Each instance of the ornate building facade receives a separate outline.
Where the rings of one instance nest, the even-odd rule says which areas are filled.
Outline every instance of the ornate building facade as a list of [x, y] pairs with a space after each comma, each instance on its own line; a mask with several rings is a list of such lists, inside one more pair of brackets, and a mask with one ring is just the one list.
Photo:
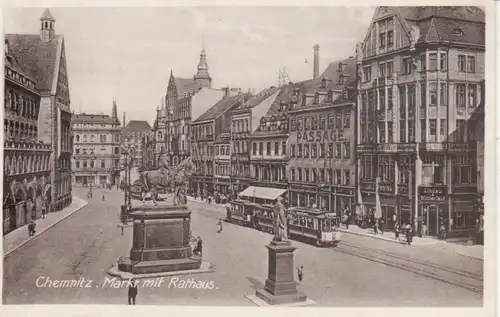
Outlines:
[[143, 156], [146, 152], [147, 144], [147, 140], [152, 139], [153, 131], [151, 127], [147, 121], [130, 120], [127, 124], [122, 130], [122, 149], [129, 149], [132, 157], [133, 166], [138, 168], [143, 166], [143, 162], [144, 158]]
[[4, 235], [20, 227], [41, 216], [42, 205], [50, 201], [50, 166], [51, 146], [38, 141], [38, 118], [40, 110], [40, 94], [34, 79], [27, 75], [10, 49], [9, 41], [5, 40], [4, 111], [4, 145], [3, 149], [4, 161], [3, 188], [3, 231]]
[[355, 203], [356, 170], [355, 151], [356, 141], [355, 137], [356, 65], [354, 58], [331, 62], [320, 77], [304, 84], [303, 91], [295, 90], [294, 95], [295, 102], [289, 114], [290, 120], [289, 154], [290, 158], [287, 171], [289, 187], [289, 197], [291, 206], [316, 208], [339, 214], [354, 209]]
[[212, 80], [208, 72], [208, 65], [206, 59], [206, 53], [204, 49], [201, 52], [196, 74], [190, 79], [175, 77], [171, 71], [166, 94], [161, 109], [157, 112], [156, 125], [157, 127], [154, 132], [156, 155], [157, 160], [161, 154], [167, 154], [171, 165], [175, 166], [190, 155], [190, 124], [225, 96], [223, 89], [212, 89]]
[[74, 186], [103, 186], [118, 183], [120, 163], [121, 126], [117, 116], [117, 106], [115, 101], [113, 101], [112, 116], [99, 114], [74, 114], [72, 117], [72, 126], [74, 137], [72, 164], [72, 182]]
[[475, 216], [472, 211], [477, 190], [476, 175], [476, 152], [475, 125], [470, 118], [481, 102], [482, 90], [480, 81], [484, 79], [485, 25], [485, 12], [476, 7], [378, 7], [376, 11], [364, 41], [357, 48], [358, 74], [358, 158], [361, 193], [359, 199], [366, 211], [374, 208], [377, 186], [382, 208], [382, 217], [389, 226], [411, 222], [420, 234], [438, 236], [441, 225], [445, 226], [449, 237], [467, 235], [475, 224]]
[[27, 34], [6, 34], [5, 38], [10, 54], [14, 56], [26, 75], [35, 82], [35, 87], [40, 95], [40, 102], [37, 126], [37, 136], [38, 140], [50, 145], [51, 153], [49, 165], [50, 175], [50, 185], [47, 189], [49, 211], [61, 210], [72, 202], [71, 169], [72, 138], [71, 131], [71, 120], [69, 86], [66, 63], [64, 36], [55, 34], [55, 20], [47, 8], [40, 19], [41, 23], [40, 33], [35, 35]]

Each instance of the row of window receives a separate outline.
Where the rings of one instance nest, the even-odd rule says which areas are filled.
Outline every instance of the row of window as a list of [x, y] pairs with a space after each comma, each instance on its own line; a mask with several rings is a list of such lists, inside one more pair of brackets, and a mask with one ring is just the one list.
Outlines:
[[[84, 148], [75, 148], [75, 154], [90, 155], [98, 154], [100, 155], [107, 154], [106, 152], [106, 148], [102, 148], [101, 147], [100, 152], [96, 152], [95, 148], [88, 148], [90, 149]], [[117, 155], [120, 154], [120, 147], [115, 147], [113, 148], [114, 152], [113, 154]]]
[[230, 176], [230, 166], [228, 165], [217, 165], [216, 168], [216, 175], [225, 176]]
[[[361, 155], [360, 159], [361, 165], [361, 179], [373, 181], [378, 177], [384, 182], [394, 182], [396, 161], [392, 155]], [[446, 163], [443, 156], [437, 155], [422, 155], [422, 185], [444, 185], [446, 182]], [[476, 166], [472, 157], [468, 156], [459, 156], [451, 160], [452, 168], [452, 178], [453, 184], [471, 184], [476, 182]], [[408, 184], [410, 181], [410, 173], [414, 173], [414, 161], [408, 157], [403, 157], [398, 163], [398, 184]]]
[[326, 116], [326, 114], [301, 117], [291, 119], [291, 131], [313, 130], [317, 130], [350, 128], [351, 114], [350, 109], [345, 111], [334, 111]]
[[215, 145], [215, 155], [222, 155], [229, 156], [230, 154], [230, 145]]
[[20, 93], [13, 89], [6, 89], [4, 95], [4, 107], [6, 111], [11, 111], [22, 117], [30, 119], [37, 120], [39, 111], [39, 102], [32, 97], [28, 95]]
[[[196, 126], [192, 127], [192, 133], [195, 138], [196, 139], [203, 138], [211, 136], [213, 136], [213, 126], [211, 125], [206, 125], [204, 126]], [[184, 134], [184, 126], [180, 126], [182, 127], [176, 127], [178, 131], [176, 131], [176, 134], [179, 134], [180, 130], [182, 130], [182, 134]]]
[[50, 159], [48, 155], [38, 155], [14, 156], [8, 155], [4, 157], [4, 171], [5, 175], [12, 175], [28, 173], [46, 171], [50, 169]]
[[[427, 54], [423, 52], [420, 56], [420, 60], [418, 64], [414, 57], [407, 57], [402, 59], [401, 71], [403, 75], [407, 75], [412, 74], [413, 70], [416, 69], [419, 63], [420, 67], [420, 71], [446, 71], [448, 68], [448, 62], [447, 53], [430, 52]], [[472, 55], [460, 54], [457, 58], [457, 68], [459, 72], [470, 73], [475, 73], [476, 69], [476, 58]], [[392, 76], [394, 69], [392, 60], [388, 60], [378, 64], [378, 77]], [[371, 82], [372, 78], [372, 66], [363, 66], [363, 83]]]
[[[113, 142], [118, 143], [122, 140], [120, 140], [120, 135], [117, 134], [113, 135], [104, 135], [100, 134], [102, 135], [97, 135], [99, 138], [99, 143]], [[92, 143], [96, 143], [96, 136], [92, 134], [88, 136], [86, 135], [88, 134], [83, 134], [81, 137], [78, 133], [75, 137], [75, 141], [78, 143], [81, 142], [85, 143], [89, 142]]]
[[30, 140], [37, 140], [37, 126], [35, 125], [4, 119], [4, 136], [7, 138], [17, 140], [25, 139]]
[[232, 121], [232, 127], [231, 131], [235, 133], [250, 132], [249, 119], [237, 119]]
[[263, 155], [267, 156], [278, 155], [286, 155], [286, 141], [281, 141], [281, 145], [280, 147], [280, 142], [276, 141], [273, 142], [274, 147], [273, 145], [272, 147], [272, 142], [271, 141], [265, 142], [266, 147], [265, 148], [266, 151], [264, 153], [264, 142], [253, 142], [252, 147], [252, 155], [256, 156], [257, 155]]
[[[366, 124], [361, 124], [361, 144], [393, 143], [393, 121], [385, 122], [370, 122]], [[442, 142], [448, 135], [447, 119], [421, 119], [420, 124], [421, 142]], [[459, 118], [456, 122], [452, 141], [460, 143], [468, 141], [473, 141], [477, 138], [475, 132], [476, 126], [472, 121], [466, 122], [467, 121]], [[399, 125], [399, 143], [410, 142], [415, 142], [415, 120], [400, 120]], [[387, 127], [387, 136], [386, 134]]]
[[106, 164], [106, 160], [96, 160], [98, 161], [90, 160], [85, 160], [79, 161], [81, 160], [75, 160], [75, 168], [81, 168], [79, 167], [86, 168], [96, 168], [96, 166], [100, 166], [100, 168], [104, 168], [109, 167], [110, 163], [114, 164], [113, 167], [120, 167], [120, 161], [119, 159], [115, 159]]
[[340, 158], [347, 159], [351, 158], [351, 152], [350, 141], [345, 142], [325, 143], [296, 144], [298, 145], [292, 144], [290, 157], [305, 158]]
[[290, 168], [290, 179], [292, 182], [294, 181], [310, 183], [320, 183], [334, 185], [340, 185], [351, 186], [351, 171], [348, 169], [340, 170], [342, 169], [322, 168], [304, 168], [298, 167], [296, 168]]
[[103, 128], [119, 128], [118, 123], [114, 124], [105, 124], [87, 123], [73, 123], [72, 125], [74, 130], [79, 129], [79, 130], [88, 129], [94, 129], [98, 127]]

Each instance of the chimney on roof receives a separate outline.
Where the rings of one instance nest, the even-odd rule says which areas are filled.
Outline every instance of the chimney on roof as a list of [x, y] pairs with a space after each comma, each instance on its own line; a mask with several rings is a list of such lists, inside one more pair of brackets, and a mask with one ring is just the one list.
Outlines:
[[112, 117], [115, 121], [118, 120], [117, 113], [117, 106], [115, 98], [113, 101], [112, 113]]
[[127, 113], [123, 112], [123, 122], [122, 126], [125, 127], [125, 122], [126, 124], [125, 118], [126, 120], [126, 114]]
[[49, 9], [46, 9], [42, 15], [40, 19], [41, 23], [41, 26], [40, 37], [43, 42], [47, 42], [55, 38], [55, 32], [54, 28], [55, 24], [55, 20], [51, 14]]
[[228, 97], [229, 97], [230, 88], [228, 87], [223, 87], [222, 90], [224, 93], [223, 99], [224, 97], [224, 99]]
[[316, 44], [313, 46], [314, 50], [314, 58], [313, 79], [315, 79], [319, 77], [319, 48], [320, 48], [318, 44]]
[[6, 56], [10, 55], [9, 54], [9, 43], [7, 39], [5, 39], [4, 44], [5, 57]]

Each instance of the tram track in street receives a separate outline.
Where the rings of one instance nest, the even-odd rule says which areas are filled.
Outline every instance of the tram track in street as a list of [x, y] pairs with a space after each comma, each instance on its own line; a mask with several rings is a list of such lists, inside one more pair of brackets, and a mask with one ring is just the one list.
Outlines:
[[342, 242], [337, 246], [331, 249], [331, 250], [365, 259], [369, 261], [389, 266], [430, 278], [456, 286], [463, 288], [478, 294], [483, 294], [483, 277], [479, 274], [466, 271], [435, 263], [418, 260], [400, 255], [381, 250], [372, 249], [357, 245]]

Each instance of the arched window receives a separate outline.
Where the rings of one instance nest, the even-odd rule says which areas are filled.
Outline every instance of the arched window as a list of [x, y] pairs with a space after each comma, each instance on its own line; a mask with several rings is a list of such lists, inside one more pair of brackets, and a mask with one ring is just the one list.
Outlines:
[[48, 22], [46, 20], [45, 24], [45, 28], [48, 28]]
[[76, 142], [79, 142], [80, 140], [80, 136], [78, 135], [76, 135]]
[[80, 162], [78, 161], [75, 162], [75, 167], [78, 168], [80, 167]]
[[83, 142], [87, 142], [87, 136], [85, 133], [83, 136]]

